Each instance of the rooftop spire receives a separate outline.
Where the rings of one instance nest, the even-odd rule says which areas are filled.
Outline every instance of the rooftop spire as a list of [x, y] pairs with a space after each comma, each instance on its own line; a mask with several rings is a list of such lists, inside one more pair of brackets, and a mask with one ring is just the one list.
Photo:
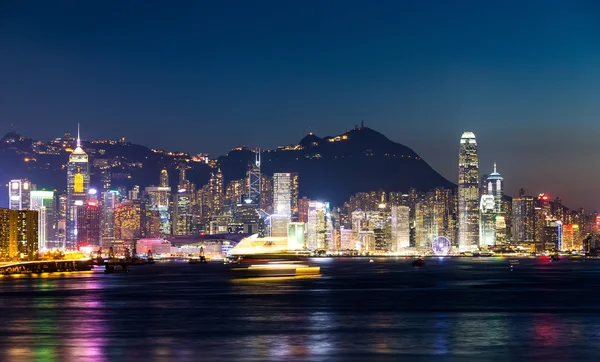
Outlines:
[[77, 147], [81, 147], [80, 136], [80, 124], [78, 123], [77, 139]]
[[494, 161], [494, 173], [497, 173], [496, 161]]

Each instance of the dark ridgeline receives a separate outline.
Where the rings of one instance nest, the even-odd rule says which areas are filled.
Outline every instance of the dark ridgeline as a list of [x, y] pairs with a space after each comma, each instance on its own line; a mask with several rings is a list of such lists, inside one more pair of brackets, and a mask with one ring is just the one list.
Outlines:
[[[329, 201], [336, 205], [340, 205], [356, 192], [369, 191], [382, 189], [386, 191], [408, 191], [412, 186], [420, 191], [427, 191], [439, 186], [449, 188], [457, 187], [434, 170], [410, 148], [392, 141], [380, 133], [363, 126], [337, 136], [320, 138], [312, 134], [307, 135], [296, 145], [263, 152], [261, 168], [264, 174], [271, 175], [275, 172], [298, 172], [300, 179], [300, 196]], [[118, 158], [122, 165], [112, 169], [113, 183], [129, 187], [136, 185], [143, 187], [158, 184], [160, 172], [164, 167], [170, 170], [170, 185], [175, 191], [177, 184], [177, 173], [175, 169], [181, 161], [180, 156], [154, 152], [147, 147], [127, 142], [103, 143], [83, 142], [83, 147], [90, 156], [93, 187], [99, 188], [100, 172], [93, 160]], [[40, 188], [55, 189], [62, 193], [66, 186], [66, 172], [62, 167], [67, 161], [69, 153], [63, 150], [58, 154], [42, 154], [32, 151], [36, 141], [13, 132], [0, 139], [0, 182], [5, 183], [14, 178], [28, 178]], [[217, 158], [226, 183], [232, 180], [245, 178], [248, 165], [255, 157], [251, 150], [239, 149]], [[210, 173], [216, 171], [204, 163], [192, 162], [186, 173], [189, 180], [199, 187], [207, 183]], [[0, 204], [6, 204], [6, 193], [0, 193]], [[35, 161], [24, 162], [25, 158], [35, 158]]]
[[[353, 193], [377, 190], [407, 192], [411, 186], [421, 191], [428, 191], [436, 187], [455, 188], [454, 184], [448, 181], [433, 169], [410, 148], [392, 141], [380, 133], [367, 127], [359, 127], [338, 136], [320, 138], [313, 134], [309, 134], [300, 141], [298, 149], [279, 149], [262, 152], [261, 170], [264, 174], [271, 175], [275, 172], [298, 172], [300, 180], [299, 194], [308, 198], [329, 201], [336, 205], [342, 205]], [[254, 159], [253, 152], [246, 150], [233, 150], [226, 156], [218, 157], [226, 182], [245, 177], [246, 165], [249, 161]]]

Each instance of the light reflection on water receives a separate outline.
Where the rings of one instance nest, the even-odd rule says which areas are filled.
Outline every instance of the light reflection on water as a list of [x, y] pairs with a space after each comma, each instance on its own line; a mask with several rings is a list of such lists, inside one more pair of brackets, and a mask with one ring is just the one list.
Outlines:
[[0, 361], [117, 361], [122, 360], [151, 361], [226, 360], [259, 361], [329, 360], [346, 361], [414, 359], [427, 360], [441, 356], [471, 360], [508, 359], [518, 356], [547, 360], [596, 359], [595, 347], [600, 341], [600, 279], [596, 277], [600, 267], [598, 261], [547, 263], [533, 259], [524, 259], [511, 271], [508, 259], [432, 259], [425, 268], [415, 270], [404, 259], [377, 259], [372, 263], [363, 259], [337, 259], [321, 262], [323, 278], [231, 279], [219, 263], [198, 266], [181, 263], [164, 263], [134, 268], [127, 274], [104, 275], [101, 271], [0, 279]]

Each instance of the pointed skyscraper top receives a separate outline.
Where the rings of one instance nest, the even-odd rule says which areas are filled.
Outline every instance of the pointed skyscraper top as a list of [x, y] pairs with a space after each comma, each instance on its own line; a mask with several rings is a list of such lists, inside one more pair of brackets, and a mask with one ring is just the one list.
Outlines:
[[80, 136], [80, 124], [78, 123], [77, 139], [77, 147], [81, 147]]
[[494, 160], [494, 171], [492, 172], [497, 173], [497, 170], [496, 163]]

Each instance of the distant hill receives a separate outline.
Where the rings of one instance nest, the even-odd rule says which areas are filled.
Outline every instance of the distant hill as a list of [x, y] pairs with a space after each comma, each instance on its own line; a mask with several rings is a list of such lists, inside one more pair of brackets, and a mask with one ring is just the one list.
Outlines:
[[[434, 170], [410, 148], [392, 141], [380, 133], [367, 127], [358, 127], [350, 131], [336, 136], [321, 138], [313, 134], [306, 135], [298, 144], [261, 152], [261, 167], [264, 174], [271, 175], [276, 172], [298, 172], [300, 179], [300, 196], [329, 201], [339, 206], [354, 193], [382, 189], [386, 191], [407, 191], [412, 187], [424, 192], [437, 187], [455, 188], [455, 186]], [[82, 143], [83, 148], [90, 156], [93, 187], [100, 188], [100, 168], [93, 167], [95, 160], [110, 159], [119, 164], [110, 170], [113, 174], [113, 184], [129, 187], [136, 185], [142, 187], [158, 184], [160, 169], [169, 169], [171, 187], [175, 189], [178, 177], [177, 165], [192, 158], [188, 154], [151, 149], [145, 146], [119, 141], [91, 141]], [[66, 187], [66, 172], [63, 166], [67, 161], [72, 141], [56, 141], [40, 142], [11, 131], [0, 140], [0, 184], [5, 185], [10, 179], [27, 177], [40, 188], [53, 189], [63, 192]], [[246, 177], [247, 165], [255, 159], [254, 153], [248, 149], [238, 148], [219, 158], [217, 163], [211, 166], [202, 162], [188, 162], [187, 177], [199, 187], [207, 183], [210, 173], [216, 171], [213, 167], [221, 167], [226, 182]], [[6, 188], [0, 194], [0, 205], [7, 205], [7, 192]]]
[[[300, 181], [299, 190], [300, 195], [313, 199], [327, 200], [339, 206], [354, 193], [382, 189], [386, 191], [407, 191], [412, 187], [424, 192], [439, 186], [449, 188], [457, 187], [434, 170], [411, 149], [401, 144], [395, 143], [380, 133], [367, 127], [360, 127], [337, 136], [321, 138], [311, 133], [302, 139], [296, 146], [262, 152], [261, 168], [263, 173], [271, 175], [275, 172], [298, 172]], [[246, 165], [254, 159], [254, 154], [248, 150], [235, 150], [218, 159], [226, 181], [245, 177]]]

